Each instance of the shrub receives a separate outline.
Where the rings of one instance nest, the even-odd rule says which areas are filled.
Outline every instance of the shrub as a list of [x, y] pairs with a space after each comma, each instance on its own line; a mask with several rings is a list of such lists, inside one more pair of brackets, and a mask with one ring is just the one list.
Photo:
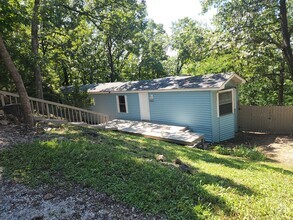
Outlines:
[[261, 152], [257, 150], [256, 146], [250, 147], [249, 147], [242, 145], [236, 146], [232, 148], [225, 147], [225, 146], [218, 145], [214, 147], [214, 150], [218, 153], [224, 155], [231, 155], [233, 156], [247, 158], [251, 160], [257, 161], [261, 161], [265, 160], [265, 155]]

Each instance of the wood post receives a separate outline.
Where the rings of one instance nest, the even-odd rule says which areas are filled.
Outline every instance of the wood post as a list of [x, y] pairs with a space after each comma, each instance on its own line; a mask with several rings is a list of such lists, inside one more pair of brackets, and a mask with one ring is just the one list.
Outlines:
[[5, 106], [5, 102], [4, 97], [5, 96], [1, 95], [1, 99], [2, 107]]
[[[46, 110], [48, 119], [50, 119], [50, 113], [49, 106], [50, 105], [46, 104]], [[54, 113], [53, 112], [53, 114], [54, 114]]]

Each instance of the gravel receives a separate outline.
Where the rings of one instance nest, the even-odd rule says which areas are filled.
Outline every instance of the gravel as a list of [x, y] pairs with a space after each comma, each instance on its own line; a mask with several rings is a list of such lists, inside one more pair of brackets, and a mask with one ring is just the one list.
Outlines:
[[2, 179], [0, 189], [0, 220], [23, 219], [48, 219], [52, 220], [61, 219], [137, 219], [164, 219], [160, 217], [144, 214], [135, 210], [135, 208], [124, 205], [114, 200], [113, 198], [102, 193], [99, 193], [92, 189], [75, 185], [65, 189], [54, 189], [47, 185], [35, 188], [31, 188], [22, 184]]
[[6, 148], [9, 148], [16, 144], [32, 142], [31, 141], [40, 137], [38, 134], [37, 130], [33, 129], [28, 129], [26, 126], [22, 125], [0, 125], [0, 150], [2, 150]]

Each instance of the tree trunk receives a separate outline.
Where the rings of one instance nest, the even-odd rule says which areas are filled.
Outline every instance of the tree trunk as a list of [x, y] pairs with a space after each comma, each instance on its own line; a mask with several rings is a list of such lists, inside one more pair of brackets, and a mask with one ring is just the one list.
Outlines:
[[112, 50], [112, 46], [110, 40], [107, 40], [108, 57], [109, 65], [111, 71], [110, 76], [110, 78], [111, 82], [115, 82], [116, 78], [115, 69], [113, 59]]
[[288, 65], [289, 71], [292, 78], [293, 80], [293, 58], [292, 49], [290, 43], [290, 36], [291, 38], [288, 28], [288, 22], [287, 13], [286, 0], [280, 0], [280, 22], [282, 35], [283, 41], [283, 47], [285, 59]]
[[2, 59], [15, 84], [17, 91], [19, 95], [24, 117], [24, 121], [27, 125], [32, 126], [33, 126], [34, 122], [31, 108], [28, 96], [22, 80], [22, 78], [12, 60], [6, 48], [3, 40], [1, 34], [0, 36], [0, 56]]
[[176, 75], [180, 75], [180, 73], [183, 67], [184, 63], [182, 61], [180, 64], [180, 60], [177, 61], [176, 70]]
[[69, 86], [70, 85], [69, 81], [69, 77], [67, 69], [65, 65], [62, 65], [63, 74], [64, 78], [64, 80], [62, 84], [64, 86]]
[[33, 16], [31, 26], [31, 38], [32, 50], [34, 58], [34, 72], [35, 78], [36, 94], [38, 98], [43, 99], [42, 77], [41, 73], [39, 53], [39, 43], [38, 39], [39, 21], [39, 16], [40, 0], [36, 0], [34, 1]]
[[281, 67], [279, 73], [279, 82], [278, 97], [278, 104], [279, 106], [283, 106], [284, 104], [284, 77], [285, 71], [284, 62], [282, 62]]

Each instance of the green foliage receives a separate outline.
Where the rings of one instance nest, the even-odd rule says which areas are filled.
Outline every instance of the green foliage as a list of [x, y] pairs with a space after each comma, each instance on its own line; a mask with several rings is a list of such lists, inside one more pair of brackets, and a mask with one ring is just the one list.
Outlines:
[[[61, 100], [60, 86], [78, 85], [92, 83], [143, 79], [147, 79], [165, 76], [166, 72], [162, 63], [167, 59], [167, 36], [162, 26], [146, 19], [146, 7], [143, 1], [130, 0], [92, 1], [67, 1], [54, 0], [50, 1], [42, 1], [40, 7], [39, 50], [41, 71], [43, 76], [43, 82], [45, 98], [53, 100]], [[12, 0], [8, 1], [2, 1], [0, 11], [1, 32], [4, 31], [4, 39], [13, 59], [21, 73], [29, 94], [35, 97], [34, 78], [32, 66], [30, 26], [33, 12], [33, 1], [23, 1]], [[0, 74], [1, 78], [0, 87], [7, 90], [15, 90], [5, 69], [0, 67]]]
[[[280, 26], [281, 17], [280, 8], [280, 1], [243, 1], [233, 0], [229, 1], [217, 0], [202, 1], [205, 11], [214, 6], [218, 11], [214, 19], [216, 28], [212, 38], [210, 38], [212, 52], [211, 56], [215, 58], [215, 65], [221, 64], [215, 68], [224, 70], [228, 69], [239, 73], [248, 81], [243, 87], [240, 100], [243, 104], [254, 105], [292, 105], [292, 79], [285, 54], [284, 49], [282, 32]], [[293, 25], [292, 14], [293, 12], [292, 1], [287, 1], [287, 7], [288, 29], [292, 30]], [[230, 61], [225, 59], [221, 61], [222, 57], [226, 58], [228, 53], [231, 58]], [[201, 63], [200, 67], [207, 67]], [[210, 60], [209, 57], [205, 62]], [[290, 33], [292, 38], [292, 31]]]
[[183, 66], [189, 63], [194, 63], [199, 61], [206, 55], [204, 52], [206, 49], [206, 41], [205, 37], [207, 37], [209, 30], [201, 27], [199, 23], [189, 18], [184, 18], [179, 20], [172, 25], [171, 48], [177, 52], [176, 59], [176, 71], [175, 69], [176, 74], [180, 74]]
[[[70, 128], [63, 130], [54, 130], [54, 140], [36, 142], [32, 144], [16, 146], [10, 150], [0, 151], [0, 166], [4, 168], [4, 175], [17, 181], [23, 181], [32, 185], [47, 183], [60, 187], [64, 187], [68, 184], [77, 183], [111, 195], [117, 199], [148, 213], [164, 215], [170, 219], [242, 219], [246, 218], [271, 219], [292, 219], [292, 205], [290, 201], [293, 195], [291, 184], [293, 180], [292, 171], [281, 168], [272, 163], [264, 162], [259, 163], [244, 159], [231, 156], [223, 156], [215, 153], [125, 134], [81, 128]], [[177, 157], [192, 168], [192, 174], [187, 174], [181, 171], [173, 162]], [[164, 163], [155, 161], [157, 154], [162, 154], [167, 158]], [[238, 154], [250, 154], [241, 148]], [[59, 139], [58, 135], [65, 137]]]
[[265, 155], [258, 150], [257, 149], [256, 147], [249, 147], [242, 145], [236, 146], [232, 148], [227, 147], [218, 145], [214, 147], [214, 150], [218, 153], [224, 155], [230, 155], [238, 157], [241, 157], [256, 161], [263, 161], [266, 159]]
[[62, 94], [61, 99], [61, 103], [65, 104], [70, 105], [81, 108], [86, 108], [92, 105], [93, 105], [92, 101], [89, 95], [86, 91], [80, 91], [79, 86], [74, 86], [72, 92], [64, 94], [64, 93]]
[[[39, 49], [40, 63], [43, 80], [45, 98], [57, 101], [63, 98], [60, 92], [60, 86], [88, 84], [113, 81], [121, 81], [150, 79], [182, 74], [191, 75], [202, 75], [207, 73], [236, 72], [248, 81], [241, 89], [240, 103], [250, 105], [292, 105], [293, 82], [289, 72], [288, 61], [284, 59], [282, 34], [280, 30], [279, 1], [266, 1], [210, 0], [202, 1], [205, 11], [214, 6], [217, 10], [213, 30], [204, 27], [198, 22], [189, 18], [180, 19], [173, 24], [171, 37], [167, 35], [162, 26], [147, 18], [146, 6], [145, 1], [135, 0], [83, 1], [51, 0], [42, 2], [40, 8]], [[30, 96], [35, 96], [35, 85], [32, 65], [33, 63], [31, 48], [31, 22], [33, 10], [33, 1], [0, 0], [0, 25], [5, 44], [22, 76], [24, 82]], [[0, 89], [15, 91], [14, 86], [0, 59]], [[293, 8], [292, 1], [286, 1], [288, 14], [288, 28], [292, 31], [293, 23]], [[167, 55], [168, 48], [177, 54], [173, 56]]]

